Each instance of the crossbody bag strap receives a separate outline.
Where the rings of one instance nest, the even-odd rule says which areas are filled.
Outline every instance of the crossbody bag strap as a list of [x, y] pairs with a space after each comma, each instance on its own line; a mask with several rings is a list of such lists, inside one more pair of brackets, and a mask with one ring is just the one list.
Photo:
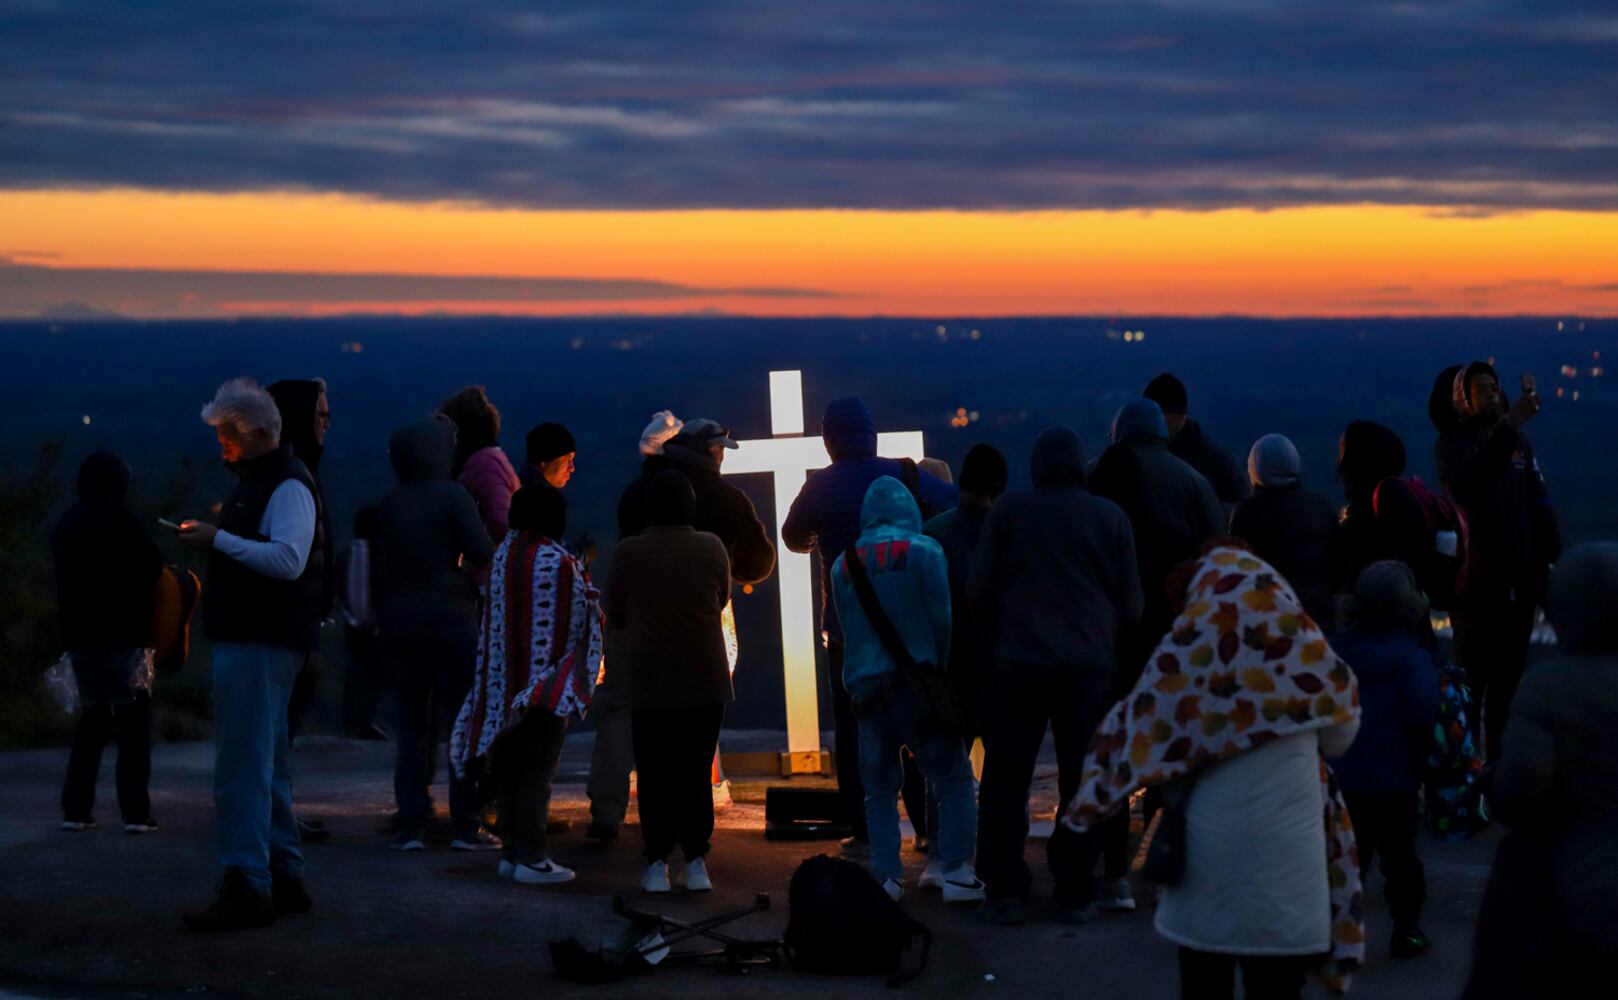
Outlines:
[[844, 566], [851, 580], [863, 611], [874, 629], [888, 654], [903, 673], [917, 669], [917, 664], [881, 605], [867, 571], [856, 547], [850, 544], [844, 555]]

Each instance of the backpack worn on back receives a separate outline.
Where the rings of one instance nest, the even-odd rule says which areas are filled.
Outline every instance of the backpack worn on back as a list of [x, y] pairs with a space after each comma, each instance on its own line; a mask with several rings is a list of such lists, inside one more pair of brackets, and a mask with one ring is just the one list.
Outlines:
[[[794, 967], [807, 971], [834, 974], [884, 974], [894, 983], [916, 977], [925, 967], [932, 939], [927, 926], [906, 916], [867, 870], [848, 861], [820, 855], [803, 861], [792, 877], [789, 889], [789, 921], [783, 937]], [[920, 939], [920, 958], [914, 970], [902, 976], [897, 972], [904, 956]]]
[[184, 667], [189, 651], [189, 631], [191, 620], [200, 598], [201, 585], [196, 573], [178, 566], [164, 566], [155, 583], [152, 636], [155, 669], [162, 673], [176, 673]]
[[1419, 476], [1407, 480], [1391, 477], [1378, 484], [1372, 496], [1373, 514], [1377, 513], [1384, 489], [1403, 489], [1420, 509], [1427, 528], [1428, 548], [1423, 565], [1411, 567], [1417, 577], [1418, 584], [1427, 595], [1432, 607], [1439, 610], [1453, 610], [1457, 595], [1465, 588], [1469, 547], [1469, 527], [1464, 513], [1453, 501], [1431, 491]]

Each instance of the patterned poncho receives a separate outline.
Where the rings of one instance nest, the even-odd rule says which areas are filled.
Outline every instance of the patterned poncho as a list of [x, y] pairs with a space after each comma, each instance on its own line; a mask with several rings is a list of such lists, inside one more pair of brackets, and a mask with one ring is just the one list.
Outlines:
[[[1098, 728], [1063, 823], [1081, 832], [1098, 827], [1105, 818], [1126, 804], [1132, 792], [1196, 774], [1217, 763], [1285, 736], [1346, 723], [1359, 716], [1358, 685], [1350, 668], [1337, 657], [1284, 578], [1251, 552], [1223, 547], [1210, 552], [1195, 569], [1185, 608], [1156, 650], [1134, 690], [1117, 704]], [[1347, 989], [1349, 973], [1364, 959], [1364, 939], [1355, 838], [1344, 801], [1323, 759], [1320, 764], [1331, 910], [1332, 958], [1321, 976], [1334, 991]]]
[[457, 774], [464, 774], [469, 761], [486, 756], [498, 736], [518, 723], [530, 709], [583, 717], [590, 707], [602, 654], [602, 616], [599, 593], [591, 584], [586, 570], [560, 543], [526, 532], [512, 531], [497, 549], [492, 565], [474, 684], [460, 711], [451, 738], [451, 760]]

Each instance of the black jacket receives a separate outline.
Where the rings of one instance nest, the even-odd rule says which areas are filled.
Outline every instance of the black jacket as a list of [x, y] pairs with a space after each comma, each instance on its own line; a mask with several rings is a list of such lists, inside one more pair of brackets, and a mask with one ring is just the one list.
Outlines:
[[469, 493], [449, 475], [454, 445], [449, 427], [437, 420], [400, 427], [390, 436], [389, 455], [399, 482], [379, 504], [377, 548], [373, 566], [384, 623], [421, 614], [447, 614], [475, 621], [478, 589], [467, 570], [488, 566], [494, 547]]
[[1470, 536], [1466, 586], [1468, 592], [1499, 593], [1515, 589], [1527, 599], [1536, 600], [1543, 595], [1549, 565], [1559, 557], [1562, 545], [1558, 521], [1529, 440], [1521, 431], [1504, 423], [1484, 424], [1469, 420], [1441, 434], [1434, 450], [1443, 488], [1467, 515]]
[[59, 617], [64, 647], [69, 650], [113, 650], [141, 648], [151, 644], [156, 580], [163, 567], [162, 555], [125, 501], [130, 481], [129, 468], [119, 459], [105, 452], [90, 455], [81, 466], [78, 481], [79, 500], [62, 514], [50, 538], [55, 567]]
[[1120, 630], [1133, 628], [1142, 615], [1142, 594], [1130, 521], [1118, 506], [1085, 490], [1082, 446], [1073, 431], [1055, 427], [1042, 433], [1036, 442], [1032, 462], [1034, 490], [1006, 494], [994, 505], [984, 526], [968, 588], [969, 598], [992, 644], [995, 662], [1015, 668], [1055, 669], [1080, 675], [1099, 689], [1109, 685], [1117, 664], [1115, 647]]
[[1334, 584], [1343, 577], [1344, 550], [1333, 505], [1324, 497], [1298, 487], [1259, 487], [1252, 495], [1238, 503], [1232, 517], [1231, 532], [1251, 544], [1256, 554], [1277, 569], [1294, 589], [1308, 614], [1328, 633], [1335, 629]]
[[747, 495], [723, 479], [712, 458], [701, 443], [677, 436], [665, 444], [663, 454], [649, 456], [643, 462], [642, 475], [625, 488], [618, 507], [619, 538], [623, 539], [641, 534], [646, 529], [645, 496], [647, 483], [656, 473], [674, 468], [688, 477], [696, 497], [695, 529], [717, 535], [724, 544], [731, 561], [731, 575], [736, 584], [756, 584], [768, 578], [775, 566], [775, 552], [768, 532]]
[[1247, 496], [1250, 490], [1250, 483], [1244, 466], [1233, 454], [1207, 434], [1194, 419], [1187, 419], [1181, 430], [1169, 440], [1169, 450], [1206, 478], [1222, 504], [1233, 504]]

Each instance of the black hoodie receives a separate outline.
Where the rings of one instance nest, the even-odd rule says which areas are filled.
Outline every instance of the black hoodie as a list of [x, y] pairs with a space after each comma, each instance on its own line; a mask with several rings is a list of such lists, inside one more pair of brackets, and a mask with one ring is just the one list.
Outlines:
[[267, 387], [267, 391], [275, 401], [282, 418], [281, 444], [290, 448], [292, 453], [308, 470], [316, 485], [318, 521], [315, 543], [323, 559], [324, 572], [322, 578], [322, 614], [330, 615], [335, 596], [332, 518], [323, 488], [320, 467], [324, 449], [316, 434], [317, 409], [319, 400], [327, 392], [322, 383], [314, 380], [281, 380]]
[[1071, 429], [1056, 426], [1042, 432], [1036, 442], [1031, 465], [1034, 489], [1007, 494], [995, 503], [983, 528], [967, 592], [990, 643], [996, 663], [1016, 667], [1081, 673], [1099, 689], [1106, 687], [1116, 666], [1115, 645], [1120, 629], [1132, 627], [1141, 618], [1143, 601], [1131, 524], [1119, 506], [1085, 491], [1083, 445]]
[[131, 479], [129, 467], [115, 455], [99, 451], [85, 459], [78, 473], [78, 501], [63, 513], [50, 539], [55, 565], [60, 627], [67, 650], [115, 650], [147, 647], [152, 643], [153, 605], [156, 580], [163, 567], [162, 555], [125, 502]]
[[489, 564], [494, 549], [469, 493], [449, 476], [456, 441], [451, 427], [437, 419], [401, 427], [390, 436], [389, 456], [399, 481], [378, 506], [377, 573], [380, 606], [388, 617], [421, 613], [447, 613], [475, 620], [477, 587], [464, 568], [481, 568]]

